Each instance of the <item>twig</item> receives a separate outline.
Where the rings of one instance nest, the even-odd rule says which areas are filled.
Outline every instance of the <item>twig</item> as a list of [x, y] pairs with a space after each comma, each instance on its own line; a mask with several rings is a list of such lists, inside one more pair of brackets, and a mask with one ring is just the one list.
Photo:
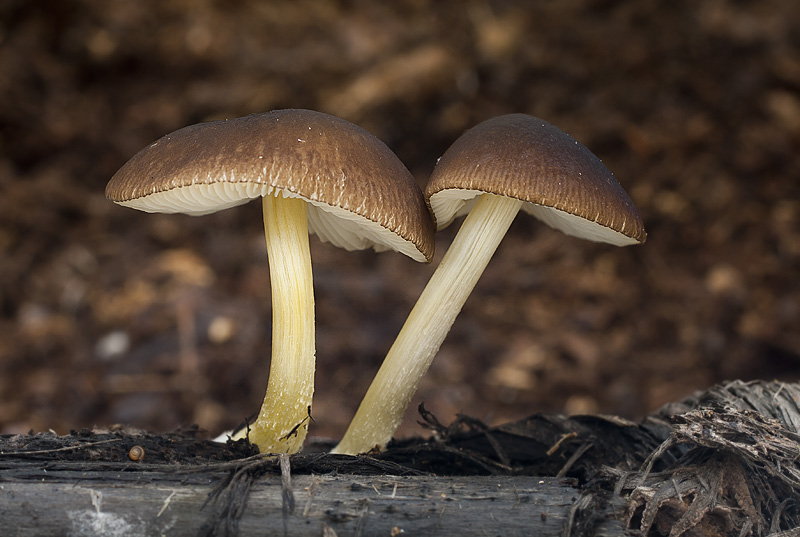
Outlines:
[[20, 451], [0, 452], [0, 457], [5, 456], [21, 456], [40, 455], [61, 452], [77, 450], [81, 449], [109, 443], [120, 442], [122, 439], [110, 439], [106, 440], [81, 444], [52, 449], [42, 450]]

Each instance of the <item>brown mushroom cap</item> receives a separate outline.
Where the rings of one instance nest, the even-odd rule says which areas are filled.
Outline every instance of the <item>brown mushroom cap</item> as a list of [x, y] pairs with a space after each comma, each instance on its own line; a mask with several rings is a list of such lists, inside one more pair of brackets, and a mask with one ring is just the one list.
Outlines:
[[419, 261], [430, 261], [433, 254], [433, 225], [420, 190], [411, 174], [390, 149], [374, 135], [347, 121], [322, 113], [306, 110], [280, 110], [238, 118], [192, 125], [166, 135], [139, 152], [112, 177], [106, 188], [106, 197], [119, 204], [148, 212], [181, 213], [203, 215], [245, 203], [254, 198], [272, 194], [301, 198], [308, 202], [309, 228], [323, 240], [350, 250], [373, 247], [377, 250], [395, 249]]
[[480, 194], [489, 193], [511, 197], [524, 201], [523, 210], [566, 234], [589, 240], [620, 245], [637, 244], [645, 241], [646, 233], [640, 216], [633, 203], [613, 175], [593, 153], [572, 137], [546, 121], [524, 114], [510, 114], [484, 121], [466, 132], [446, 151], [437, 164], [424, 194], [440, 228], [446, 227], [454, 218], [467, 212]]

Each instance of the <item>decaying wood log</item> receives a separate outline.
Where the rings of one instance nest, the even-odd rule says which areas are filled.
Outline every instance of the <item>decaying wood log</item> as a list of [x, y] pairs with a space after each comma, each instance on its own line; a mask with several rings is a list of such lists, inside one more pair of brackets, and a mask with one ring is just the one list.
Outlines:
[[325, 454], [326, 444], [312, 445], [308, 452], [292, 456], [272, 457], [254, 454], [246, 440], [221, 444], [205, 440], [197, 429], [157, 435], [134, 430], [80, 431], [63, 437], [50, 434], [0, 436], [0, 535], [231, 535], [608, 535], [778, 535], [800, 525], [800, 385], [771, 382], [732, 382], [663, 409], [639, 424], [609, 416], [535, 416], [491, 429], [465, 416], [446, 426], [421, 408], [422, 424], [432, 431], [432, 438], [397, 441], [384, 453], [354, 457]]
[[293, 478], [288, 507], [279, 479], [262, 479], [250, 489], [240, 517], [231, 517], [230, 506], [209, 508], [206, 503], [213, 486], [175, 482], [117, 484], [93, 476], [79, 484], [63, 482], [3, 483], [1, 499], [3, 535], [67, 535], [82, 536], [107, 535], [165, 535], [182, 536], [238, 534], [243, 535], [322, 535], [326, 527], [329, 535], [464, 535], [559, 535], [576, 492], [573, 486], [560, 480], [525, 477], [509, 480], [483, 476], [443, 478], [432, 477], [304, 475]]

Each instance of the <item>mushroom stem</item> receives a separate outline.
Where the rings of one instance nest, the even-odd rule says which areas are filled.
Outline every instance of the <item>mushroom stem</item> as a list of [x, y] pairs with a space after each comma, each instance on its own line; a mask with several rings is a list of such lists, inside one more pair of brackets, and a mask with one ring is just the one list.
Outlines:
[[315, 355], [314, 298], [308, 231], [306, 202], [300, 199], [285, 197], [279, 192], [263, 197], [263, 213], [271, 282], [273, 322], [272, 341], [272, 357], [268, 385], [264, 401], [256, 421], [251, 427], [250, 440], [257, 445], [262, 453], [295, 453], [300, 450], [306, 436], [314, 387]]
[[383, 448], [401, 423], [405, 411], [419, 384], [461, 309], [522, 205], [520, 200], [484, 193], [467, 216], [454, 240], [420, 296], [367, 392], [343, 438], [332, 453], [354, 454], [370, 451], [376, 447]]

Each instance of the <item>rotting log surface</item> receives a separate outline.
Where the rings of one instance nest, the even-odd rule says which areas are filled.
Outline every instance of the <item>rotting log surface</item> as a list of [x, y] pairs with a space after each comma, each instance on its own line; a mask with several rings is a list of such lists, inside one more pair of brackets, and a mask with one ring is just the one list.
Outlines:
[[[535, 416], [491, 429], [465, 416], [446, 427], [421, 408], [422, 423], [433, 431], [433, 439], [396, 442], [384, 453], [355, 457], [325, 454], [328, 444], [318, 443], [308, 453], [277, 457], [254, 455], [246, 441], [218, 444], [200, 438], [197, 430], [158, 435], [128, 430], [84, 431], [61, 437], [51, 434], [0, 436], [0, 536], [67, 535], [386, 535], [413, 534], [436, 535], [619, 535], [629, 531], [650, 535], [776, 535], [800, 525], [800, 408], [800, 385], [771, 382], [732, 382], [663, 409], [639, 424], [608, 416]], [[145, 458], [135, 462], [127, 455], [134, 444], [144, 448]]]
[[0, 506], [4, 514], [3, 527], [13, 535], [28, 536], [68, 534], [78, 536], [101, 535], [164, 535], [187, 536], [230, 533], [238, 528], [239, 535], [322, 535], [325, 528], [332, 529], [339, 535], [389, 535], [401, 531], [410, 535], [559, 535], [575, 495], [574, 487], [559, 480], [523, 477], [510, 480], [483, 476], [444, 478], [428, 476], [298, 476], [293, 479], [293, 506], [286, 506], [280, 479], [262, 479], [249, 490], [246, 509], [238, 520], [228, 522], [224, 516], [214, 521], [215, 509], [202, 509], [213, 485], [175, 482], [113, 484], [111, 476], [94, 475], [79, 484], [64, 482], [4, 483]]

